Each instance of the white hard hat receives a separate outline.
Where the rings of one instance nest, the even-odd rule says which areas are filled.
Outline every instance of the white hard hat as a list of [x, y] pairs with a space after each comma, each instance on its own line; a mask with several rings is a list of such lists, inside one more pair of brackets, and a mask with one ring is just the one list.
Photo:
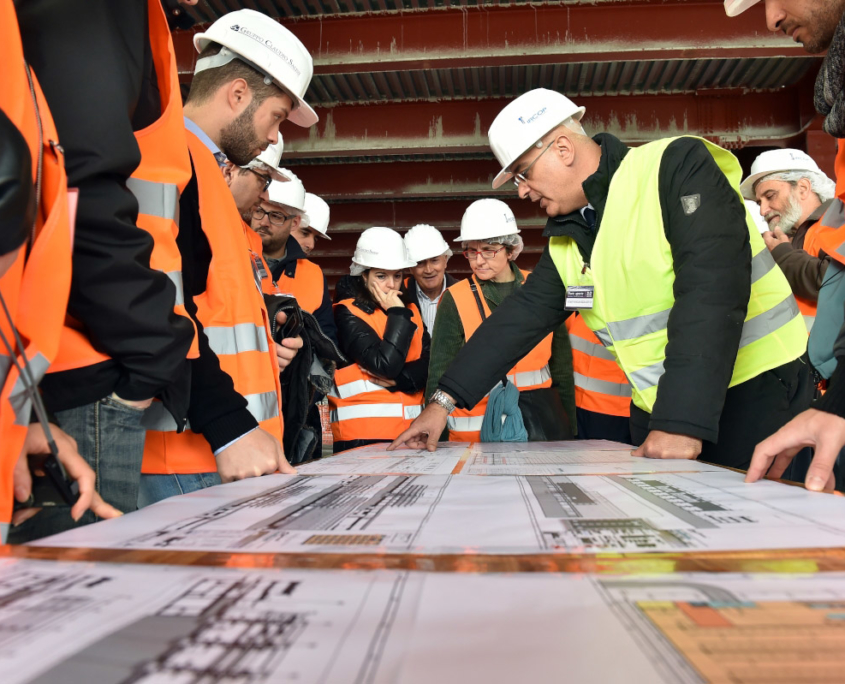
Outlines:
[[444, 255], [451, 250], [440, 232], [435, 227], [425, 224], [419, 224], [408, 230], [404, 237], [405, 242], [412, 260], [417, 263]]
[[794, 171], [810, 171], [822, 173], [816, 162], [804, 152], [796, 149], [778, 149], [761, 153], [752, 163], [750, 175], [740, 184], [740, 191], [745, 199], [756, 200], [754, 186], [762, 177], [775, 173], [780, 173]]
[[[303, 213], [305, 212], [305, 189], [300, 179], [292, 172], [287, 169], [278, 169], [282, 174], [291, 180], [284, 182], [272, 181], [267, 191], [268, 192], [269, 202], [285, 206]], [[302, 226], [307, 227], [306, 223], [303, 219]]]
[[734, 17], [740, 14], [761, 0], [724, 0], [724, 5], [726, 13], [728, 17]]
[[491, 239], [520, 233], [513, 212], [507, 204], [500, 200], [487, 198], [475, 201], [467, 208], [462, 218], [460, 234], [454, 241], [459, 242]]
[[502, 171], [495, 177], [492, 186], [495, 190], [512, 177], [510, 168], [514, 161], [535, 145], [541, 147], [540, 141], [544, 135], [569, 118], [580, 121], [585, 111], [585, 107], [578, 107], [565, 96], [557, 92], [541, 88], [525, 93], [507, 105], [495, 118], [488, 132], [489, 141], [493, 152], [502, 167]]
[[392, 229], [384, 227], [375, 227], [365, 230], [360, 236], [352, 259], [353, 263], [365, 268], [379, 268], [387, 270], [399, 270], [416, 266], [416, 262], [411, 259], [401, 235]]
[[745, 199], [744, 202], [747, 209], [751, 215], [757, 228], [761, 234], [770, 230], [770, 229], [766, 221], [761, 214], [759, 205], [754, 201]]
[[321, 198], [311, 193], [306, 193], [304, 204], [305, 208], [304, 223], [304, 227], [309, 227], [313, 229], [326, 239], [332, 240], [327, 234], [330, 217], [330, 210], [328, 204]]
[[223, 46], [219, 54], [197, 60], [195, 73], [222, 66], [237, 57], [265, 75], [266, 83], [273, 82], [293, 98], [294, 109], [287, 118], [292, 122], [303, 127], [309, 127], [317, 123], [319, 117], [303, 99], [313, 75], [313, 60], [308, 51], [295, 35], [272, 18], [255, 10], [241, 9], [224, 15], [212, 24], [207, 31], [194, 35], [194, 46], [200, 54], [212, 41]]
[[269, 145], [261, 154], [244, 167], [258, 171], [264, 171], [270, 174], [271, 178], [276, 181], [285, 182], [291, 180], [279, 171], [279, 166], [284, 147], [282, 135], [279, 134], [277, 143], [273, 145]]

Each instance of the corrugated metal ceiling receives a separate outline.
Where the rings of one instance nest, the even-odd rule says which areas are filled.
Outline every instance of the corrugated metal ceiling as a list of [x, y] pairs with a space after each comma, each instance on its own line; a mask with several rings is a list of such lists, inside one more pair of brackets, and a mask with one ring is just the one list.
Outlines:
[[584, 96], [665, 93], [688, 93], [703, 89], [728, 88], [743, 88], [753, 90], [765, 90], [793, 85], [814, 65], [814, 60], [783, 58], [757, 58], [749, 59], [643, 61], [500, 67], [482, 67], [318, 75], [314, 77], [306, 98], [310, 102], [322, 106], [344, 103], [430, 99], [459, 99], [493, 97], [514, 97], [538, 86], [557, 90], [571, 97]]

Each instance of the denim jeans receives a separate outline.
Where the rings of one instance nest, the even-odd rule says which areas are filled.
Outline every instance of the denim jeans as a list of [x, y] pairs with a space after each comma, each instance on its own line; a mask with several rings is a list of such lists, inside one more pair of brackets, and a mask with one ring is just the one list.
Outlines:
[[[96, 488], [104, 500], [125, 513], [136, 510], [146, 430], [140, 423], [144, 411], [106, 397], [94, 403], [55, 413], [59, 426], [77, 441], [78, 451], [93, 469], [96, 476]], [[44, 509], [28, 521], [11, 530], [9, 540], [13, 543], [22, 543], [91, 523], [99, 519], [88, 510], [75, 524], [68, 508]]]
[[138, 499], [138, 507], [142, 508], [170, 497], [191, 492], [221, 484], [221, 480], [218, 472], [208, 472], [206, 473], [184, 474], [146, 474], [141, 476], [140, 488]]

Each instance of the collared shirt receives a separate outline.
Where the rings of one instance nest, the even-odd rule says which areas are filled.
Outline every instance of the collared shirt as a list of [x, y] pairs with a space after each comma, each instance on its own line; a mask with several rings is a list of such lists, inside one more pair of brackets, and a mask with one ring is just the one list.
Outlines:
[[194, 122], [185, 115], [184, 120], [186, 129], [196, 135], [200, 140], [209, 150], [214, 156], [221, 168], [224, 166], [227, 160], [226, 156], [202, 129]]
[[421, 311], [420, 312], [426, 329], [431, 333], [433, 330], [438, 305], [447, 286], [445, 275], [441, 291], [434, 299], [430, 299], [417, 284], [418, 299]]

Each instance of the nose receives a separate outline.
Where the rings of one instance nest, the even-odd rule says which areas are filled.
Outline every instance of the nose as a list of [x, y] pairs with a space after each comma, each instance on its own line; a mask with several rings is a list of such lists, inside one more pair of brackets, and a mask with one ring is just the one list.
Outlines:
[[760, 201], [760, 213], [763, 217], [770, 211], [770, 207], [768, 202], [765, 198]]
[[527, 182], [522, 181], [519, 185], [518, 190], [518, 196], [522, 199], [526, 199], [530, 191]]
[[786, 18], [786, 14], [777, 0], [765, 0], [765, 7], [767, 28], [772, 32], [778, 32], [782, 30], [781, 25]]

